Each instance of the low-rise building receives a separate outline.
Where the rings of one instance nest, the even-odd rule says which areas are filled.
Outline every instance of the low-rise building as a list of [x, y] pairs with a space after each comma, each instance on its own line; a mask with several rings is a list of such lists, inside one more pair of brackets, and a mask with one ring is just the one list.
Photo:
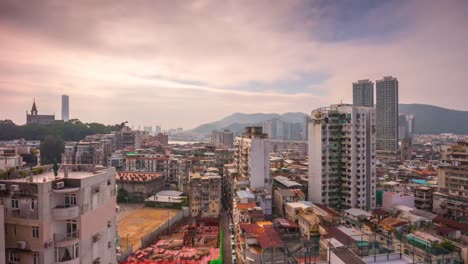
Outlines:
[[118, 188], [126, 190], [130, 201], [142, 201], [153, 194], [162, 190], [164, 186], [164, 176], [160, 173], [131, 172], [122, 172], [118, 171], [116, 176], [116, 180]]
[[298, 202], [294, 202], [286, 203], [285, 206], [285, 217], [291, 220], [296, 221], [301, 210], [304, 210], [309, 209], [313, 206], [312, 202], [306, 201], [300, 201]]
[[385, 210], [389, 210], [395, 205], [399, 204], [414, 208], [415, 206], [415, 198], [413, 194], [407, 193], [386, 192], [383, 193], [382, 202], [382, 208]]

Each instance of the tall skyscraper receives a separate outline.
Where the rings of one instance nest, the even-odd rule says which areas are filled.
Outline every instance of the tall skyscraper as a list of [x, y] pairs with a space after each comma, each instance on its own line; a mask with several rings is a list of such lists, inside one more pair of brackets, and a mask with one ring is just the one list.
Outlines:
[[399, 112], [398, 103], [398, 81], [395, 77], [387, 76], [380, 80], [376, 80], [376, 97], [377, 105], [376, 103], [377, 121], [377, 150], [385, 152], [394, 152], [398, 150], [398, 116]]
[[374, 107], [374, 87], [373, 82], [367, 79], [363, 80], [359, 80], [358, 82], [353, 83], [353, 105], [355, 106]]
[[211, 144], [212, 144], [217, 147], [232, 147], [234, 142], [234, 133], [226, 129], [222, 130], [224, 131], [213, 130], [211, 136]]
[[375, 148], [376, 136], [375, 131], [376, 119], [375, 108], [367, 107], [360, 107], [342, 104], [317, 109], [312, 112], [309, 123], [308, 149], [309, 155], [308, 200], [314, 203], [324, 204], [335, 209], [358, 208], [365, 210], [373, 209], [376, 204], [376, 170], [375, 165], [376, 161]]
[[63, 122], [64, 121], [68, 121], [69, 119], [69, 96], [67, 95], [62, 95], [62, 109], [61, 114]]
[[399, 140], [407, 139], [411, 139], [413, 136], [414, 131], [415, 127], [415, 119], [413, 114], [409, 114], [401, 113], [399, 115]]

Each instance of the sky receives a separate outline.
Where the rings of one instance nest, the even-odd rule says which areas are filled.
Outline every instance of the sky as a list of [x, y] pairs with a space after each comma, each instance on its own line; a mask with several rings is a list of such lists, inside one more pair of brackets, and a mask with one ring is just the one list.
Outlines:
[[203, 0], [199, 1], [173, 0], [125, 0], [77, 1], [47, 0], [30, 1], [0, 0], [0, 119], [10, 119], [19, 124], [25, 124], [25, 111], [30, 110], [34, 98], [40, 114], [55, 114], [60, 119], [62, 94], [70, 95], [70, 117], [84, 121], [111, 124], [127, 121], [135, 125], [161, 125], [165, 128], [177, 127], [192, 128], [202, 123], [211, 122], [236, 112], [253, 113], [309, 112], [316, 108], [340, 102], [352, 103], [352, 82], [362, 79], [376, 80], [389, 75], [399, 78], [399, 102], [431, 104], [452, 109], [468, 110], [468, 0], [405, 0], [373, 1], [255, 0]]

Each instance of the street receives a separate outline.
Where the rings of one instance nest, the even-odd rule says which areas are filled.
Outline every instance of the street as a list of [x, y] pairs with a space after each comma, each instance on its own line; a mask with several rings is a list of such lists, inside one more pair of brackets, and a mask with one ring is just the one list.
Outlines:
[[229, 230], [229, 219], [225, 210], [223, 209], [222, 209], [220, 217], [220, 221], [221, 229], [223, 233], [223, 264], [232, 264], [232, 249], [230, 239], [231, 234]]

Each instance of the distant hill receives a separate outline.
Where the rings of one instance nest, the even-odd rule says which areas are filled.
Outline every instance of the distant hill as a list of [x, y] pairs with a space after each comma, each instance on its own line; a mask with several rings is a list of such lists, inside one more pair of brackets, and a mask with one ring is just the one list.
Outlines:
[[287, 113], [283, 114], [269, 113], [256, 113], [254, 114], [236, 113], [228, 116], [220, 120], [211, 123], [203, 124], [193, 129], [192, 132], [199, 133], [209, 133], [213, 130], [226, 128], [234, 132], [241, 130], [246, 126], [251, 125], [260, 125], [265, 121], [276, 118], [286, 122], [295, 123], [299, 123], [304, 121], [305, 113], [295, 112], [297, 113]]
[[[417, 104], [399, 104], [399, 113], [411, 113], [415, 115], [415, 132], [418, 134], [436, 134], [445, 133], [468, 134], [468, 111], [461, 111], [448, 109], [431, 105]], [[292, 123], [300, 123], [304, 121], [305, 113], [296, 112], [294, 113], [277, 114], [275, 113], [258, 113], [254, 114], [236, 113], [214, 122], [201, 125], [193, 129], [192, 132], [201, 133], [211, 133], [212, 130], [225, 128], [231, 130], [236, 134], [241, 132], [245, 126], [261, 126], [263, 122], [272, 119], [277, 118], [284, 121]]]
[[468, 134], [468, 111], [461, 111], [448, 109], [431, 105], [417, 104], [399, 104], [399, 113], [411, 113], [415, 115], [415, 132], [418, 134], [436, 134], [445, 133]]

